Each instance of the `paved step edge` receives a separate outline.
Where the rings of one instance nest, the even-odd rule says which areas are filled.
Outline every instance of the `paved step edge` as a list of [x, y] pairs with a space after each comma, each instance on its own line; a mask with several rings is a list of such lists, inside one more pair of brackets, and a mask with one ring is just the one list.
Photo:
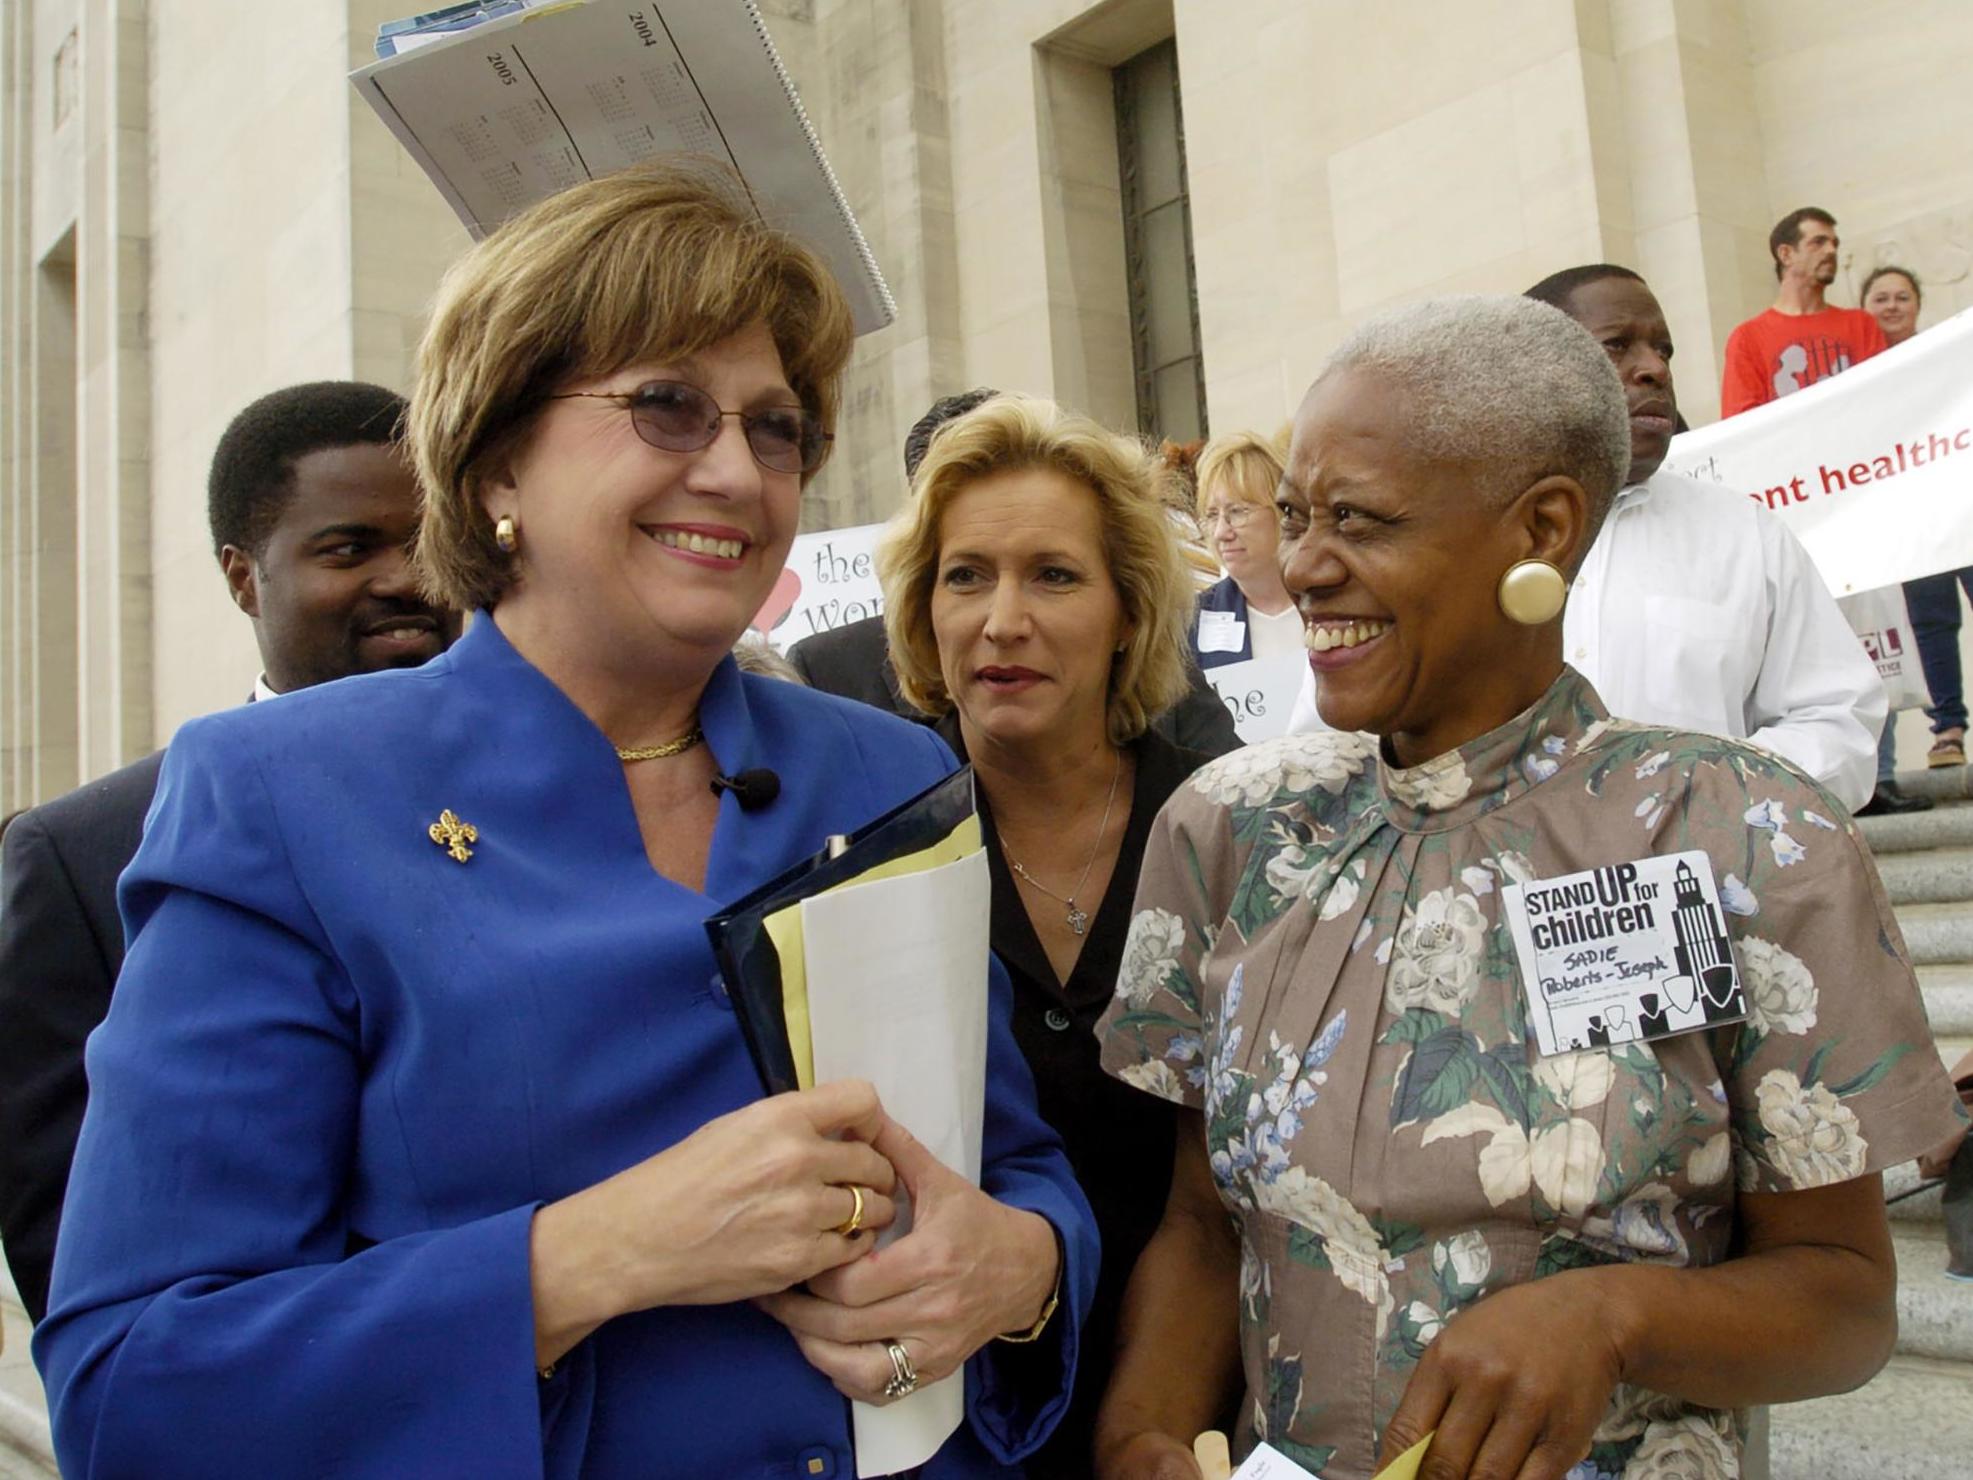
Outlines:
[[1973, 848], [1953, 847], [1886, 854], [1878, 860], [1879, 871], [1893, 904], [1973, 902]]
[[1956, 1038], [1973, 1037], [1973, 980], [1939, 979], [1928, 977], [1928, 973], [1952, 968], [1921, 967], [1918, 974], [1921, 993], [1927, 1016], [1935, 1036]]
[[1926, 812], [1861, 818], [1857, 822], [1873, 852], [1881, 855], [1905, 853], [1927, 849], [1973, 845], [1973, 807], [1941, 807]]
[[1893, 1230], [1898, 1262], [1897, 1304], [1899, 1320], [1898, 1353], [1973, 1364], [1973, 1284], [1951, 1280], [1944, 1273], [1947, 1255], [1942, 1226], [1930, 1227], [1901, 1223]]
[[1936, 1480], [1952, 1471], [1942, 1457], [1973, 1454], [1973, 1415], [1964, 1398], [1973, 1387], [1973, 1369], [1961, 1364], [1898, 1355], [1872, 1382], [1853, 1392], [1771, 1409], [1771, 1480]]
[[1922, 1182], [1915, 1162], [1908, 1162], [1888, 1169], [1882, 1176], [1888, 1215], [1894, 1225], [1909, 1224], [1943, 1224], [1943, 1184], [1939, 1183], [1922, 1192], [1913, 1192]]
[[1973, 1040], [1963, 1035], [1934, 1031], [1934, 1040], [1940, 1053], [1943, 1064], [1948, 1068], [1973, 1049]]
[[11, 1451], [44, 1470], [50, 1477], [58, 1474], [53, 1454], [49, 1422], [45, 1413], [10, 1394], [0, 1390], [0, 1448]]
[[1895, 777], [1899, 789], [1906, 795], [1928, 797], [1943, 804], [1973, 799], [1973, 768], [1962, 766], [1900, 770]]
[[1973, 909], [1959, 903], [1922, 903], [1897, 906], [1895, 914], [1914, 963], [1928, 965], [1958, 964], [1973, 961]]

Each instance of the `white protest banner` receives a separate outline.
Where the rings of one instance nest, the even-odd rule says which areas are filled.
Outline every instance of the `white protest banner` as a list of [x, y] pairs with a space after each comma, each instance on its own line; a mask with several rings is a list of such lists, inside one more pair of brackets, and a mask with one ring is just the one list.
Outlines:
[[1299, 658], [1292, 656], [1254, 659], [1204, 669], [1205, 678], [1229, 710], [1242, 743], [1251, 744], [1287, 733], [1290, 716], [1307, 668]]
[[1890, 586], [1837, 599], [1838, 605], [1876, 666], [1885, 687], [1892, 713], [1905, 708], [1927, 707], [1931, 703], [1913, 633], [1905, 594], [1901, 586]]
[[1674, 439], [1665, 469], [1715, 482], [1763, 503], [1791, 528], [1812, 557], [1832, 592], [1842, 596], [1973, 564], [1973, 310], [1968, 310], [1869, 361], [1767, 405]]
[[883, 599], [874, 564], [875, 547], [884, 525], [870, 525], [798, 535], [793, 543], [786, 566], [768, 598], [750, 626], [781, 653], [805, 637], [883, 613]]

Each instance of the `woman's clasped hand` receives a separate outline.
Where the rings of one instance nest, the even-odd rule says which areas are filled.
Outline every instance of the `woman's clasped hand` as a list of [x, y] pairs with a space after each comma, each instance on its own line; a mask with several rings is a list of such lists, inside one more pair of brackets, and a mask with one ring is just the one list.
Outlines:
[[[538, 1213], [533, 1229], [537, 1360], [546, 1367], [608, 1318], [665, 1305], [710, 1305], [750, 1299], [789, 1328], [807, 1359], [848, 1397], [880, 1405], [895, 1374], [887, 1345], [901, 1344], [920, 1384], [944, 1378], [996, 1335], [1029, 1327], [1047, 1303], [1060, 1271], [1054, 1236], [1045, 1219], [998, 1203], [943, 1163], [885, 1111], [869, 1083], [845, 1081], [780, 1095], [714, 1119], [677, 1145]], [[879, 1252], [873, 1236], [896, 1221], [900, 1185], [915, 1214], [910, 1232]]]
[[896, 1171], [913, 1214], [911, 1230], [887, 1246], [838, 1262], [808, 1281], [808, 1289], [786, 1288], [756, 1302], [791, 1331], [806, 1358], [847, 1396], [870, 1404], [890, 1401], [885, 1388], [894, 1375], [887, 1344], [902, 1345], [920, 1382], [931, 1383], [956, 1371], [970, 1355], [998, 1335], [1024, 1332], [1044, 1310], [1056, 1285], [1059, 1262], [1053, 1232], [1041, 1217], [996, 1202], [939, 1160], [901, 1125], [886, 1118], [872, 1144]]
[[[539, 1362], [552, 1362], [597, 1324], [618, 1314], [670, 1304], [718, 1304], [779, 1291], [860, 1257], [870, 1249], [869, 1233], [889, 1226], [895, 1217], [893, 1165], [874, 1144], [892, 1124], [868, 1083], [844, 1081], [767, 1099], [711, 1120], [676, 1145], [539, 1212], [533, 1228]], [[856, 1231], [841, 1232], [861, 1207]]]

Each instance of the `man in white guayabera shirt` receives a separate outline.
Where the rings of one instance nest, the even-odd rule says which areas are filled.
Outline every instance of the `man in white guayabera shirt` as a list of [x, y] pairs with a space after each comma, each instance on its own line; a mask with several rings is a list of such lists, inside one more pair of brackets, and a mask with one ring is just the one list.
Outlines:
[[[1571, 315], [1603, 345], [1620, 371], [1631, 411], [1632, 457], [1628, 480], [1574, 581], [1564, 616], [1565, 658], [1589, 679], [1613, 714], [1641, 722], [1748, 740], [1794, 763], [1855, 810], [1873, 798], [1877, 739], [1888, 713], [1885, 691], [1873, 665], [1799, 542], [1763, 506], [1711, 484], [1660, 470], [1676, 425], [1671, 338], [1662, 309], [1640, 276], [1626, 268], [1601, 263], [1557, 272], [1527, 292]], [[1312, 671], [1305, 679], [1289, 727], [1294, 732], [1320, 728]]]

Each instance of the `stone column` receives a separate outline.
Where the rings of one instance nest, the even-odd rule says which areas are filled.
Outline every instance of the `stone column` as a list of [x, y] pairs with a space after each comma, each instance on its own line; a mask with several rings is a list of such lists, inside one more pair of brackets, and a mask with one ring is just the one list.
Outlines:
[[147, 321], [149, 221], [147, 0], [85, 0], [80, 9], [82, 182], [75, 238], [79, 538], [77, 550], [78, 653], [77, 693], [82, 775], [101, 775], [153, 749], [150, 527], [150, 370]]
[[811, 6], [782, 1], [768, 7], [770, 27], [800, 85], [813, 122], [897, 302], [898, 318], [890, 327], [859, 338], [845, 381], [834, 456], [804, 499], [804, 528], [841, 528], [883, 519], [899, 506], [906, 488], [901, 459], [904, 435], [932, 400], [966, 387], [960, 342], [943, 0], [818, 0]]

